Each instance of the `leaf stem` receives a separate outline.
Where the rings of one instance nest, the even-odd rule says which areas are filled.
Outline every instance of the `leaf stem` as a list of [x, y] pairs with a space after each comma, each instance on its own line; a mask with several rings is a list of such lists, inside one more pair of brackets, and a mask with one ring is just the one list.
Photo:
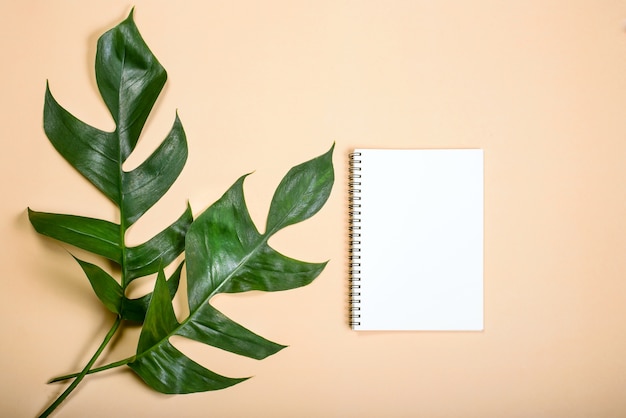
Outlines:
[[113, 336], [117, 330], [121, 322], [121, 317], [118, 316], [113, 325], [92, 357], [75, 379], [57, 399], [40, 415], [40, 418], [48, 417], [69, 395], [78, 385], [87, 374]]
[[[105, 365], [88, 370], [86, 374], [92, 374], [100, 372], [125, 365], [133, 361], [136, 356], [132, 356], [127, 358]], [[73, 378], [77, 377], [80, 373], [74, 373], [56, 377], [48, 381], [49, 384], [64, 381]]]

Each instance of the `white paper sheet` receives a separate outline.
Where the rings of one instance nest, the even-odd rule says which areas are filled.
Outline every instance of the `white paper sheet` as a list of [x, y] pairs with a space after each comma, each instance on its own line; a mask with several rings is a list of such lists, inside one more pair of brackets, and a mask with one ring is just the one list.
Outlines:
[[479, 149], [429, 150], [401, 150], [357, 149], [360, 171], [360, 185], [353, 187], [360, 189], [360, 265], [360, 291], [358, 317], [352, 327], [356, 330], [483, 330], [483, 151]]

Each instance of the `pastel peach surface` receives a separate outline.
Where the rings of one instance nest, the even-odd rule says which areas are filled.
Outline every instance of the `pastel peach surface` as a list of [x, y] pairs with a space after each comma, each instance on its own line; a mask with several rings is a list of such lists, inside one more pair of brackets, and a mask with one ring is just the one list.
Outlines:
[[[310, 286], [287, 292], [220, 295], [214, 303], [236, 321], [289, 348], [260, 362], [177, 338], [171, 342], [196, 361], [228, 376], [255, 376], [244, 383], [222, 391], [171, 397], [153, 392], [126, 370], [88, 377], [58, 412], [59, 417], [105, 416], [436, 417], [608, 417], [625, 415], [626, 278], [626, 117], [626, 5], [606, 0], [499, 2], [362, 1], [173, 2], [139, 0], [133, 3], [97, 0], [90, 2], [4, 2], [0, 7], [0, 48], [5, 58], [0, 99], [3, 189], [0, 317], [4, 328], [0, 416], [34, 416], [64, 389], [62, 384], [45, 385], [48, 378], [81, 368], [111, 325], [83, 274], [64, 247], [37, 235], [27, 220], [26, 208], [112, 219], [114, 207], [58, 155], [46, 139], [41, 124], [46, 79], [58, 100], [84, 121], [106, 130], [114, 127], [97, 92], [93, 70], [96, 38], [135, 8], [135, 19], [144, 38], [170, 76], [128, 168], [144, 160], [169, 130], [175, 111], [185, 125], [190, 151], [186, 168], [169, 193], [129, 231], [129, 241], [141, 242], [176, 218], [188, 200], [196, 214], [212, 203], [243, 173], [254, 172], [246, 181], [247, 203], [260, 230], [274, 190], [289, 167], [335, 145], [336, 184], [327, 205], [308, 222], [289, 227], [271, 239], [273, 247], [295, 258], [330, 263]], [[485, 165], [484, 332], [353, 332], [347, 324], [347, 156], [352, 148], [483, 148]], [[103, 362], [128, 357], [136, 347], [134, 329], [104, 354]], [[178, 316], [185, 317], [184, 301], [174, 301]]]

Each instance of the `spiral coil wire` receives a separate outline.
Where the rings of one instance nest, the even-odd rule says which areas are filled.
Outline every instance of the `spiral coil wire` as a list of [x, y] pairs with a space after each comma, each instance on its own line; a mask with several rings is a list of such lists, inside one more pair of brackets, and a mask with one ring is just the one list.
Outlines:
[[360, 325], [361, 279], [360, 275], [361, 259], [360, 255], [361, 233], [360, 219], [361, 211], [361, 188], [361, 174], [360, 159], [361, 153], [355, 152], [349, 155], [349, 228], [349, 300], [350, 304], [349, 311], [349, 322], [352, 327]]

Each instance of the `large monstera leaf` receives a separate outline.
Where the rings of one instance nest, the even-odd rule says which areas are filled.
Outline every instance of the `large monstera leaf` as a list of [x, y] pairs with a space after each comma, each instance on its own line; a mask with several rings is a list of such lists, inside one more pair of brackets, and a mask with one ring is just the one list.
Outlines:
[[[187, 146], [185, 133], [177, 115], [170, 131], [157, 149], [139, 167], [127, 172], [122, 166], [136, 146], [145, 123], [167, 79], [166, 72], [146, 45], [135, 25], [132, 11], [127, 19], [100, 37], [97, 48], [95, 69], [98, 89], [116, 125], [114, 132], [103, 131], [80, 121], [60, 105], [46, 85], [44, 112], [44, 130], [52, 145], [67, 161], [116, 205], [119, 210], [118, 222], [71, 215], [40, 212], [28, 209], [30, 221], [39, 233], [107, 258], [119, 266], [121, 273], [119, 282], [97, 265], [77, 259], [97, 295], [108, 309], [128, 320], [143, 322], [151, 294], [135, 300], [125, 297], [126, 288], [135, 279], [157, 273], [160, 266], [171, 264], [184, 250], [184, 237], [193, 219], [189, 206], [177, 220], [143, 244], [129, 248], [125, 241], [127, 230], [165, 194], [179, 175], [187, 159]], [[181, 270], [179, 266], [169, 281], [169, 290], [172, 295], [176, 292]]]
[[264, 234], [259, 233], [250, 216], [244, 198], [243, 183], [246, 176], [241, 176], [225, 194], [194, 221], [187, 234], [185, 247], [187, 270], [189, 316], [179, 323], [174, 314], [172, 299], [163, 275], [159, 274], [141, 334], [136, 355], [128, 365], [152, 388], [165, 393], [186, 393], [221, 389], [238, 383], [244, 379], [221, 376], [192, 361], [170, 343], [169, 338], [177, 335], [255, 359], [261, 359], [285, 348], [256, 334], [230, 319], [210, 304], [211, 298], [220, 293], [231, 293], [255, 290], [268, 291], [288, 290], [306, 285], [320, 274], [327, 263], [309, 263], [290, 258], [276, 251], [268, 245], [269, 238], [284, 227], [303, 221], [317, 212], [328, 199], [334, 179], [331, 148], [327, 153], [291, 169], [283, 179], [273, 197]]

